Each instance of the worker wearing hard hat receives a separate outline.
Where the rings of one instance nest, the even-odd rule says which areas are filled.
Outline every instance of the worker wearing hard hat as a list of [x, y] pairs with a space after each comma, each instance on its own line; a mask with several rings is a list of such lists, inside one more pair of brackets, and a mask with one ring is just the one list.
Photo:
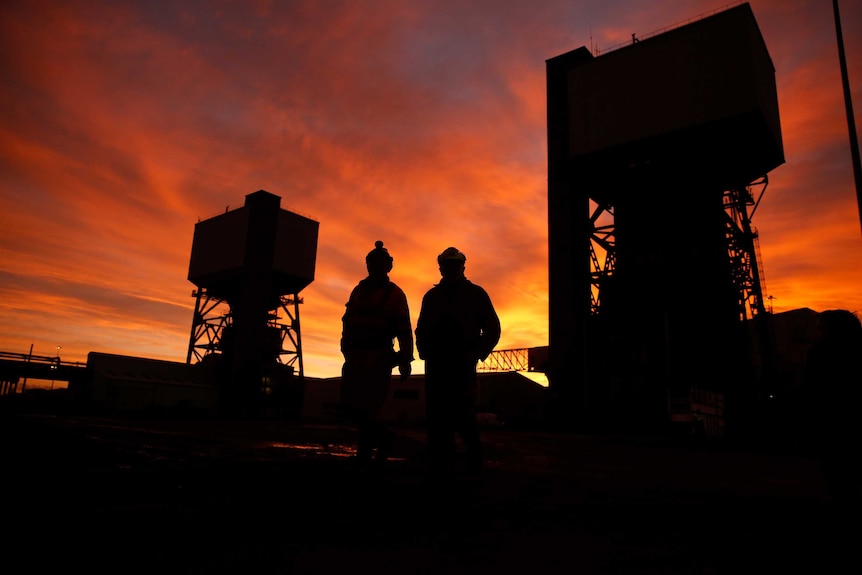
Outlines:
[[[379, 464], [385, 462], [393, 446], [396, 434], [378, 417], [389, 393], [393, 366], [397, 365], [402, 380], [406, 380], [411, 374], [414, 357], [413, 335], [407, 299], [400, 287], [390, 281], [388, 274], [393, 269], [393, 259], [381, 241], [376, 241], [374, 249], [367, 254], [366, 263], [368, 274], [351, 292], [342, 321], [341, 350], [345, 360], [343, 365], [340, 403], [344, 413], [357, 428], [358, 435], [356, 459], [362, 468], [373, 462]], [[393, 346], [396, 339], [398, 343], [398, 352]]]
[[435, 475], [448, 476], [454, 472], [456, 463], [455, 434], [460, 435], [467, 453], [466, 469], [473, 474], [482, 469], [482, 450], [475, 410], [477, 390], [476, 369], [478, 361], [486, 359], [498, 342], [501, 334], [500, 321], [487, 291], [465, 277], [466, 256], [456, 248], [448, 247], [437, 258], [441, 280], [427, 292], [423, 298], [416, 329], [416, 347], [420, 358], [425, 360], [427, 445], [430, 470]]

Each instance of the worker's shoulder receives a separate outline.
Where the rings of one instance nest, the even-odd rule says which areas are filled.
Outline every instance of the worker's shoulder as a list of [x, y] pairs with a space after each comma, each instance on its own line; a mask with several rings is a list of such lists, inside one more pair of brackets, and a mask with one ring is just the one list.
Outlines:
[[406, 298], [406, 294], [402, 288], [397, 284], [394, 282], [390, 282], [392, 287], [391, 288], [391, 293], [397, 295], [398, 297], [402, 297]]
[[488, 298], [489, 295], [486, 289], [480, 285], [472, 282], [470, 280], [466, 280], [467, 288], [475, 294], [483, 296]]

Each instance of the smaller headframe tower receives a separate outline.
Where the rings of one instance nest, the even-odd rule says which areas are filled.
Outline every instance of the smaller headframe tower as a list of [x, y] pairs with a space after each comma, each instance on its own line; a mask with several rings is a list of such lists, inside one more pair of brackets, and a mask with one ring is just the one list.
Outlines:
[[221, 393], [222, 412], [229, 414], [251, 414], [281, 398], [291, 402], [301, 393], [304, 376], [299, 316], [300, 292], [314, 280], [319, 222], [280, 208], [280, 197], [263, 190], [246, 195], [245, 206], [196, 223], [187, 279], [198, 287], [193, 293], [196, 302], [186, 363], [214, 364]]

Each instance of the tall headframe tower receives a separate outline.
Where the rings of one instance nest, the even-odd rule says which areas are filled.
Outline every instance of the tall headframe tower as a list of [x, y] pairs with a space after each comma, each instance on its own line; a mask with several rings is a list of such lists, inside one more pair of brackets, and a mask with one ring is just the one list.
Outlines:
[[199, 288], [193, 292], [196, 302], [186, 363], [215, 363], [222, 395], [223, 411], [228, 414], [253, 414], [262, 406], [299, 401], [304, 377], [299, 316], [300, 292], [314, 280], [319, 223], [280, 208], [280, 198], [262, 189], [246, 196], [245, 206], [196, 223], [187, 279]]
[[750, 330], [764, 314], [756, 250], [756, 232], [749, 222], [771, 170], [784, 162], [773, 64], [748, 3], [723, 11], [595, 57], [585, 46], [546, 61], [549, 168], [549, 380], [558, 415], [578, 428], [626, 422], [649, 427], [666, 425], [675, 401], [686, 402], [697, 392], [726, 402], [728, 414], [741, 407], [755, 382], [758, 361], [751, 356], [758, 343]]

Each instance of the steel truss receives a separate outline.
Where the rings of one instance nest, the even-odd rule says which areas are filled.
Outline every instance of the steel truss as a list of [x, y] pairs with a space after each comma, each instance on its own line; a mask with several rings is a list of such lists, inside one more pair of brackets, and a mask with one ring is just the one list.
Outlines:
[[280, 296], [279, 309], [284, 312], [284, 321], [280, 322], [278, 314], [271, 316], [269, 325], [279, 329], [281, 336], [281, 349], [278, 356], [278, 362], [293, 367], [295, 372], [300, 378], [304, 378], [304, 371], [300, 330], [299, 313], [299, 305], [304, 301], [297, 294]]
[[[751, 219], [762, 197], [768, 182], [766, 175], [748, 184], [723, 191], [723, 203], [725, 211], [725, 233], [733, 283], [739, 292], [738, 303], [740, 320], [756, 317], [765, 313], [762, 283], [763, 274], [760, 263], [756, 229], [751, 226]], [[616, 262], [615, 227], [613, 206], [609, 204], [595, 204], [590, 219], [590, 260], [591, 296], [590, 309], [592, 316], [601, 313], [602, 297], [602, 287], [608, 278], [613, 276]], [[753, 191], [756, 187], [760, 189], [756, 202]], [[748, 206], [754, 206], [749, 214]]]
[[[758, 235], [756, 229], [751, 227], [751, 219], [768, 185], [767, 175], [746, 185], [726, 190], [723, 199], [726, 218], [725, 225], [728, 250], [734, 282], [738, 292], [739, 320], [744, 320], [761, 316], [765, 313], [763, 293], [763, 276], [759, 253]], [[759, 194], [755, 202], [753, 192], [754, 188], [759, 188]], [[754, 206], [749, 215], [748, 206]]]
[[[191, 364], [201, 363], [208, 356], [222, 353], [221, 343], [226, 329], [232, 325], [232, 313], [227, 300], [211, 295], [204, 287], [192, 292], [196, 301], [186, 363]], [[270, 311], [267, 326], [279, 330], [281, 345], [276, 358], [276, 362], [294, 367], [294, 371], [300, 378], [304, 377], [299, 316], [299, 305], [304, 301], [295, 295], [280, 295], [278, 307]]]
[[482, 372], [498, 372], [525, 371], [529, 371], [529, 351], [527, 347], [522, 349], [502, 350], [493, 351], [485, 360], [477, 365], [477, 371]]
[[[597, 315], [601, 308], [601, 301], [602, 287], [608, 277], [612, 276], [616, 261], [615, 230], [613, 207], [608, 203], [596, 204], [590, 217], [590, 255], [591, 265], [590, 280], [591, 284], [590, 299], [590, 311], [592, 315]], [[611, 222], [599, 224], [599, 220]]]
[[206, 289], [202, 288], [192, 291], [192, 297], [196, 297], [196, 301], [186, 362], [188, 364], [194, 364], [202, 362], [206, 356], [221, 353], [221, 340], [226, 328], [232, 324], [232, 317], [229, 306], [224, 299], [211, 296]]

